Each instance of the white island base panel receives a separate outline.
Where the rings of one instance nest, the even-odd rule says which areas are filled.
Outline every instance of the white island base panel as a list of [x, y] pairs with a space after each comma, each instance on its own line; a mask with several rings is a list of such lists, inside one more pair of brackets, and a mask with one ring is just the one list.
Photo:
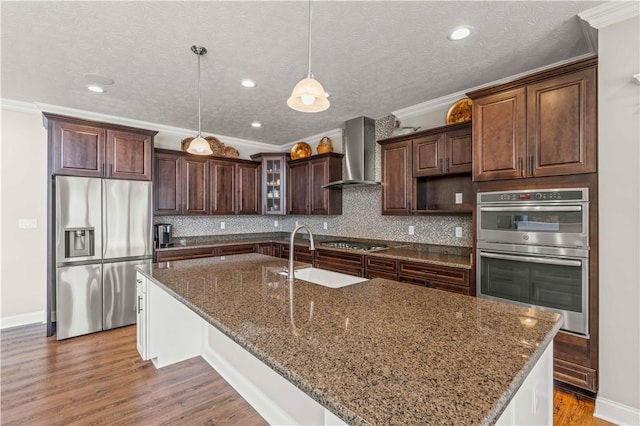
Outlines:
[[161, 368], [199, 355], [207, 362], [271, 425], [315, 425], [338, 426], [347, 425], [343, 421], [270, 368], [172, 296], [150, 281], [148, 297], [150, 358], [156, 368]]
[[[214, 368], [270, 425], [325, 425], [330, 426], [347, 425], [342, 420], [285, 379], [153, 282], [149, 280], [146, 306], [148, 310], [149, 356], [156, 368], [161, 368], [199, 355]], [[511, 400], [495, 424], [499, 425], [548, 425], [553, 423], [553, 344], [551, 342]]]

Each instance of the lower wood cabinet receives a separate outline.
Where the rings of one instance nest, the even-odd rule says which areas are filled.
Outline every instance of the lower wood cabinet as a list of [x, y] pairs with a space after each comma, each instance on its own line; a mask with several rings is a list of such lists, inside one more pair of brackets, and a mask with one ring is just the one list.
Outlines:
[[398, 281], [415, 284], [458, 293], [468, 295], [470, 294], [469, 277], [469, 270], [461, 268], [456, 268], [416, 262], [398, 261]]
[[[307, 247], [296, 244], [294, 252], [294, 260], [314, 265], [314, 252]], [[289, 244], [282, 244], [281, 249], [281, 253], [280, 257], [285, 259], [289, 259], [290, 253]]]
[[364, 277], [364, 260], [365, 256], [361, 254], [349, 253], [344, 252], [320, 249], [317, 249], [315, 255], [315, 262], [314, 266], [317, 268], [343, 273], [360, 277]]
[[367, 255], [365, 261], [365, 277], [369, 279], [378, 278], [383, 278], [393, 280], [398, 280], [397, 265], [397, 261], [394, 259], [384, 257]]
[[252, 243], [246, 244], [237, 244], [214, 247], [206, 247], [180, 248], [157, 251], [155, 253], [155, 262], [165, 262], [201, 258], [222, 256], [238, 254], [252, 253], [256, 252], [256, 244]]
[[276, 257], [281, 257], [281, 251], [282, 243], [277, 243], [268, 242], [266, 243], [258, 243], [256, 246], [256, 251], [261, 254]]

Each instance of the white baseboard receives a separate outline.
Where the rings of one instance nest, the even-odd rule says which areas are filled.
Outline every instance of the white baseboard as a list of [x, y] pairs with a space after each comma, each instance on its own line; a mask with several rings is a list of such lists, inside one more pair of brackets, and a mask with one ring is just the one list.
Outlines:
[[37, 323], [46, 323], [46, 311], [38, 311], [29, 313], [28, 313], [5, 317], [0, 318], [0, 329], [2, 329], [26, 325]]
[[633, 408], [616, 402], [599, 397], [597, 397], [593, 416], [618, 425], [640, 425], [640, 409]]

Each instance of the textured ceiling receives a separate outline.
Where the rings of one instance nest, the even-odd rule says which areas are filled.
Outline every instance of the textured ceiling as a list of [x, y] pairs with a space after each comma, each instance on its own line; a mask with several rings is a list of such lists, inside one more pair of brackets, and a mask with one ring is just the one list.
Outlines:
[[[307, 71], [307, 1], [111, 2], [46, 1], [38, 2], [3, 1], [1, 6], [2, 23], [1, 98], [44, 103], [189, 129], [197, 129], [197, 60], [189, 46], [196, 44], [205, 46], [209, 53], [202, 57], [202, 131], [279, 145], [340, 127], [345, 120], [362, 115], [378, 118], [403, 108], [543, 66], [592, 52], [577, 14], [604, 2], [585, 1], [571, 2], [558, 1], [480, 2], [313, 1], [312, 6], [312, 71], [330, 94], [331, 107], [323, 113], [307, 114], [288, 109], [286, 101], [294, 85]], [[103, 95], [87, 91], [85, 73], [97, 73], [116, 80]], [[473, 28], [470, 38], [454, 43], [447, 39], [448, 31], [461, 24]], [[258, 82], [255, 89], [243, 89], [238, 82], [247, 77]], [[264, 124], [257, 130], [249, 125], [256, 119]]]

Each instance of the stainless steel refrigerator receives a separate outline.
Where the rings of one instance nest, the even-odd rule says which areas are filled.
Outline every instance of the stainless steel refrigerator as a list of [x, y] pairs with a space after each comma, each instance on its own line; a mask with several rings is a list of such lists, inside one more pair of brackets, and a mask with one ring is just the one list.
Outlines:
[[152, 239], [151, 182], [78, 177], [56, 176], [55, 181], [55, 247], [56, 331], [58, 340], [136, 323], [136, 300], [135, 265], [152, 262]]

